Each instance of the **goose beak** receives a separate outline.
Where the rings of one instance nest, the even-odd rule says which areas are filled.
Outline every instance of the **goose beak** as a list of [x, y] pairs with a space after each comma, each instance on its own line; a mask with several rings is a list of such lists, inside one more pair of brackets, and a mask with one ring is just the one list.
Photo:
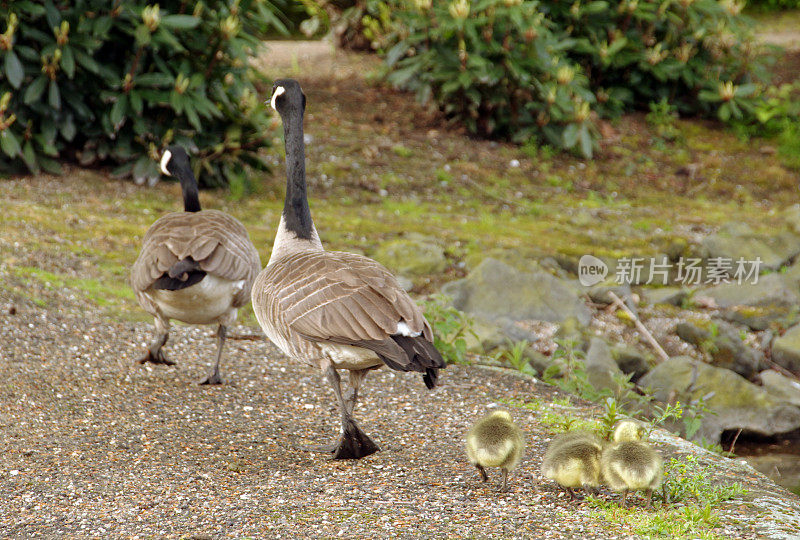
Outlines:
[[274, 91], [270, 102], [270, 106], [275, 110], [277, 111], [276, 104], [276, 99], [285, 92], [285, 88], [282, 86], [277, 86]]
[[160, 168], [163, 173], [168, 176], [171, 176], [171, 173], [168, 171], [167, 166], [172, 156], [171, 151], [166, 150], [163, 155], [160, 161]]

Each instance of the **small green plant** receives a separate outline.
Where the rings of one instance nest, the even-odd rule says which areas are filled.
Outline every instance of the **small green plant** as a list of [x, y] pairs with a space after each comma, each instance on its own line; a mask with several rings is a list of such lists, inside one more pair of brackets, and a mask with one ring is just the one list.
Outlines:
[[450, 305], [450, 299], [443, 295], [433, 295], [423, 302], [425, 316], [432, 326], [434, 337], [434, 344], [447, 363], [465, 364], [469, 363], [467, 356], [467, 343], [466, 338], [469, 334], [475, 337], [473, 330], [473, 321], [469, 316]]
[[584, 362], [585, 353], [577, 347], [577, 341], [556, 339], [558, 347], [552, 356], [552, 362], [543, 372], [542, 379], [549, 384], [553, 384], [565, 391], [591, 401], [595, 401], [607, 397], [612, 397], [613, 393], [611, 389], [596, 389], [589, 381]]
[[676, 124], [676, 120], [678, 116], [676, 107], [670, 104], [666, 97], [662, 97], [660, 101], [649, 103], [649, 112], [645, 118], [648, 123], [655, 131], [657, 136], [662, 139], [669, 142], [676, 140], [679, 134]]
[[617, 422], [625, 416], [620, 410], [616, 401], [613, 397], [609, 397], [604, 400], [604, 411], [599, 419], [600, 423], [599, 434], [604, 440], [610, 440]]
[[728, 484], [713, 484], [708, 481], [711, 473], [711, 466], [700, 467], [696, 457], [689, 454], [681, 459], [672, 458], [665, 464], [664, 471], [665, 478], [662, 489], [662, 498], [668, 503], [685, 502], [691, 500], [704, 506], [708, 505], [715, 507], [724, 502], [742, 495], [746, 494], [746, 490], [738, 483]]
[[511, 344], [510, 348], [507, 348], [494, 355], [494, 358], [509, 365], [518, 371], [527, 375], [536, 376], [537, 372], [530, 364], [525, 354], [530, 344], [527, 340], [523, 340]]
[[[594, 496], [587, 497], [589, 504], [598, 509], [592, 515], [646, 537], [721, 539], [725, 537], [714, 531], [721, 522], [719, 505], [747, 493], [739, 483], [727, 484], [713, 484], [709, 482], [711, 467], [701, 467], [695, 456], [690, 455], [680, 458], [671, 458], [666, 464], [664, 470], [665, 478], [659, 498], [663, 501], [661, 507], [651, 510], [639, 508], [621, 508], [615, 500], [607, 500]], [[672, 507], [676, 502], [681, 505]]]
[[408, 158], [413, 156], [413, 150], [402, 145], [396, 145], [392, 147], [392, 151], [398, 156], [404, 158]]

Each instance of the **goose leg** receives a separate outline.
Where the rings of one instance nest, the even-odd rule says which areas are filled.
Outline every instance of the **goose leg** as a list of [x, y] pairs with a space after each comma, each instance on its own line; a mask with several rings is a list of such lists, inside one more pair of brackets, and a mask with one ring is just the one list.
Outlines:
[[621, 506], [624, 508], [628, 507], [627, 506], [627, 499], [628, 491], [627, 489], [623, 489], [622, 494]]
[[227, 331], [227, 327], [223, 325], [219, 325], [217, 334], [218, 340], [218, 345], [215, 363], [213, 368], [205, 380], [199, 383], [201, 385], [217, 385], [222, 384], [222, 380], [220, 376], [219, 365]]
[[484, 467], [479, 464], [475, 465], [480, 475], [482, 483], [483, 482], [487, 482], [488, 480], [488, 476], [484, 468]]
[[349, 381], [351, 389], [349, 395], [344, 399], [347, 406], [348, 415], [352, 415], [355, 407], [360, 386], [369, 370], [349, 370]]
[[502, 492], [507, 492], [508, 490], [508, 482], [507, 484], [508, 471], [506, 468], [502, 468], [502, 484], [500, 490]]
[[355, 405], [355, 394], [349, 408], [342, 395], [340, 378], [336, 370], [331, 365], [326, 372], [326, 377], [332, 386], [340, 407], [342, 424], [342, 434], [334, 451], [333, 459], [359, 459], [378, 451], [378, 446], [365, 434], [358, 428], [348, 409], [352, 409]]
[[148, 347], [147, 353], [142, 357], [137, 360], [140, 365], [149, 362], [156, 364], [175, 365], [175, 362], [167, 359], [162, 349], [168, 339], [169, 333], [169, 322], [162, 320], [160, 317], [156, 317], [155, 324], [155, 337]]

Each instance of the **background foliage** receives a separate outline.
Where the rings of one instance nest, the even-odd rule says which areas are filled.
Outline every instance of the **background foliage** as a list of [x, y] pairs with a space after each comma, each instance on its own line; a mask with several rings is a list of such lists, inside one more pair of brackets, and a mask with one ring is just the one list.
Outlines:
[[[763, 115], [768, 100], [763, 50], [755, 43], [752, 21], [742, 14], [743, 0], [575, 0], [567, 2], [543, 2], [524, 0], [354, 0], [331, 19], [331, 28], [348, 24], [351, 32], [359, 32], [385, 57], [389, 81], [399, 87], [415, 91], [422, 102], [429, 102], [476, 134], [551, 145], [560, 149], [572, 149], [589, 158], [595, 145], [595, 120], [599, 117], [613, 117], [630, 110], [646, 110], [656, 103], [669, 107], [684, 115], [712, 116], [737, 125], [760, 125]], [[331, 2], [324, 0], [315, 3], [325, 8], [328, 15], [335, 11]], [[347, 31], [337, 30], [338, 36], [349, 36]], [[340, 39], [343, 45], [356, 40]]]
[[768, 11], [775, 11], [787, 9], [800, 9], [800, 0], [748, 0], [747, 5], [749, 10], [765, 12]]
[[164, 0], [160, 2], [80, 0], [72, 2], [36, 1], [0, 2], [0, 128], [0, 149], [9, 159], [0, 160], [0, 171], [60, 172], [59, 159], [74, 159], [83, 165], [112, 164], [116, 175], [133, 177], [137, 182], [155, 182], [158, 178], [158, 158], [163, 147], [176, 141], [196, 153], [194, 164], [201, 184], [214, 186], [229, 183], [234, 193], [247, 189], [247, 168], [263, 169], [267, 166], [258, 153], [270, 140], [266, 112], [256, 95], [257, 74], [248, 66], [248, 58], [266, 34], [287, 31], [276, 5], [263, 0], [204, 1]]

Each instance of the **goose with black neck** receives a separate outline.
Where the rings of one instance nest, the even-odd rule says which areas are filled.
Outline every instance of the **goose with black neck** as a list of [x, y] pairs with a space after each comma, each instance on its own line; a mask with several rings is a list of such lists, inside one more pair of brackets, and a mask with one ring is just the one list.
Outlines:
[[132, 268], [131, 283], [140, 305], [155, 318], [155, 337], [138, 363], [175, 364], [164, 355], [163, 348], [168, 339], [171, 319], [191, 324], [217, 324], [218, 346], [214, 365], [208, 376], [201, 384], [221, 384], [219, 365], [228, 326], [235, 321], [239, 308], [245, 305], [249, 299], [252, 284], [261, 267], [259, 256], [245, 228], [238, 220], [219, 210], [202, 210], [199, 199], [198, 186], [191, 168], [188, 155], [182, 147], [175, 145], [165, 150], [160, 163], [162, 172], [180, 180], [185, 211], [170, 213], [158, 219], [146, 232], [140, 254]]
[[[433, 345], [432, 331], [421, 310], [401, 287], [390, 272], [374, 260], [348, 252], [325, 251], [311, 217], [306, 190], [303, 126], [306, 98], [298, 82], [289, 78], [275, 81], [270, 105], [281, 115], [285, 134], [287, 180], [285, 204], [268, 265], [257, 277], [252, 289], [252, 303], [258, 322], [270, 340], [290, 358], [319, 368], [333, 388], [341, 416], [341, 436], [335, 444], [327, 448], [335, 459], [360, 459], [379, 450], [378, 446], [358, 427], [352, 417], [361, 385], [368, 371], [386, 366], [399, 372], [420, 372], [427, 388], [432, 389], [436, 384], [439, 370], [446, 366], [442, 357]], [[339, 369], [348, 370], [350, 391], [346, 398], [342, 392]]]

